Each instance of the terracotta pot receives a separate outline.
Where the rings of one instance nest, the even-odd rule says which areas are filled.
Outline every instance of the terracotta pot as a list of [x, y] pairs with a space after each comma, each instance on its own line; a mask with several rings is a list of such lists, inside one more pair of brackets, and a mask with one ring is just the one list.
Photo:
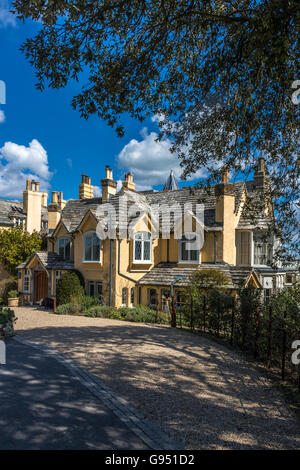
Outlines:
[[8, 298], [8, 307], [18, 307], [19, 305], [19, 299], [18, 297], [16, 298]]

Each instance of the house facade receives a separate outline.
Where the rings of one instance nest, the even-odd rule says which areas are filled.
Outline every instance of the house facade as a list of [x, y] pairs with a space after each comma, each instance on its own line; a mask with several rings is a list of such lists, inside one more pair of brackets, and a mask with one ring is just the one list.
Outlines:
[[[65, 204], [57, 191], [52, 193], [52, 200], [48, 207], [48, 251], [34, 253], [30, 259], [19, 267], [19, 289], [24, 302], [35, 303], [46, 297], [55, 298], [57, 282], [63, 273], [72, 270], [80, 271], [84, 279], [87, 295], [99, 297], [106, 305], [123, 306], [147, 305], [154, 307], [157, 302], [162, 310], [166, 298], [174, 291], [180, 305], [182, 289], [187, 285], [190, 275], [197, 269], [217, 269], [223, 271], [228, 280], [228, 288], [236, 291], [240, 282], [264, 289], [266, 297], [273, 290], [290, 284], [294, 281], [295, 271], [285, 268], [273, 270], [270, 265], [276, 241], [273, 237], [265, 237], [267, 223], [273, 216], [271, 207], [266, 204], [257, 220], [251, 220], [246, 210], [247, 204], [251, 198], [263, 198], [268, 181], [264, 161], [260, 159], [252, 181], [230, 183], [228, 170], [224, 170], [222, 182], [209, 189], [192, 187], [179, 189], [172, 173], [161, 191], [136, 192], [132, 174], [128, 172], [119, 191], [111, 169], [107, 166], [105, 177], [102, 181], [102, 198], [94, 198], [90, 177], [83, 175], [79, 190], [79, 199], [69, 201]], [[196, 245], [190, 242], [198, 237], [200, 241]], [[184, 228], [187, 221], [188, 231]]]
[[0, 199], [0, 230], [7, 229], [17, 226], [31, 233], [35, 231], [39, 233], [46, 233], [48, 229], [48, 212], [47, 205], [48, 193], [39, 191], [39, 183], [33, 180], [27, 179], [22, 201], [12, 201]]

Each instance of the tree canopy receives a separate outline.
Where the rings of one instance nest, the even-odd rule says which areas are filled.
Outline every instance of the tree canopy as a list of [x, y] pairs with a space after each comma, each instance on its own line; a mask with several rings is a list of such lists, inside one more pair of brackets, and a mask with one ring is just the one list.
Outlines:
[[0, 230], [0, 260], [10, 273], [14, 275], [16, 274], [16, 267], [20, 264], [28, 259], [34, 251], [38, 251], [42, 245], [42, 239], [39, 234], [35, 232], [30, 234], [18, 227], [14, 227], [6, 230]]
[[299, 48], [297, 28], [299, 24], [299, 3], [295, 0], [78, 0], [16, 0], [12, 3], [20, 19], [30, 18], [42, 21], [42, 27], [35, 37], [27, 39], [22, 46], [24, 53], [36, 70], [38, 88], [42, 90], [46, 84], [53, 88], [65, 87], [71, 79], [83, 80], [82, 90], [73, 98], [72, 105], [85, 118], [96, 114], [123, 135], [122, 117], [125, 112], [139, 121], [152, 114], [160, 115], [161, 138], [167, 135], [173, 140], [172, 150], [178, 153], [185, 178], [201, 168], [211, 184], [219, 179], [221, 166], [229, 165], [234, 178], [250, 174], [259, 156], [264, 156], [269, 169], [271, 198], [278, 216], [282, 237], [294, 249], [299, 241], [293, 237], [297, 228], [297, 204], [299, 200], [299, 162], [297, 122], [299, 118], [297, 79], [299, 60]]

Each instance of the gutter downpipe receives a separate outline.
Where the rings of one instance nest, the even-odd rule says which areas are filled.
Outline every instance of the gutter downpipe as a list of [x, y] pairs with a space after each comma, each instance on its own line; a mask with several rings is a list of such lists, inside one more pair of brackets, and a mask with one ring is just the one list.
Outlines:
[[112, 253], [113, 247], [113, 243], [114, 241], [111, 237], [110, 242], [110, 269], [109, 286], [109, 306], [112, 306], [112, 277], [113, 259]]
[[214, 233], [214, 264], [216, 264], [216, 232], [212, 232]]
[[118, 239], [118, 274], [128, 280], [135, 283], [136, 285], [137, 281], [138, 280], [129, 277], [129, 276], [126, 275], [120, 272], [120, 247], [121, 239]]

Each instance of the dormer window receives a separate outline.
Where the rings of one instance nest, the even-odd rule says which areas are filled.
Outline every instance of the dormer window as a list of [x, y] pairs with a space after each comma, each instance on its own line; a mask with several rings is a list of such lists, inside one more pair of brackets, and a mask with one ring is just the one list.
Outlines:
[[151, 263], [152, 261], [152, 241], [151, 234], [147, 232], [139, 232], [134, 235], [134, 263]]
[[187, 234], [180, 240], [179, 241], [179, 261], [188, 263], [199, 264], [200, 254], [200, 250], [198, 246], [198, 242], [197, 235], [196, 233], [190, 233], [192, 234]]
[[100, 262], [100, 240], [96, 232], [89, 232], [84, 235], [84, 261], [93, 262]]
[[58, 239], [58, 254], [65, 259], [68, 260], [70, 259], [70, 239], [65, 237]]

